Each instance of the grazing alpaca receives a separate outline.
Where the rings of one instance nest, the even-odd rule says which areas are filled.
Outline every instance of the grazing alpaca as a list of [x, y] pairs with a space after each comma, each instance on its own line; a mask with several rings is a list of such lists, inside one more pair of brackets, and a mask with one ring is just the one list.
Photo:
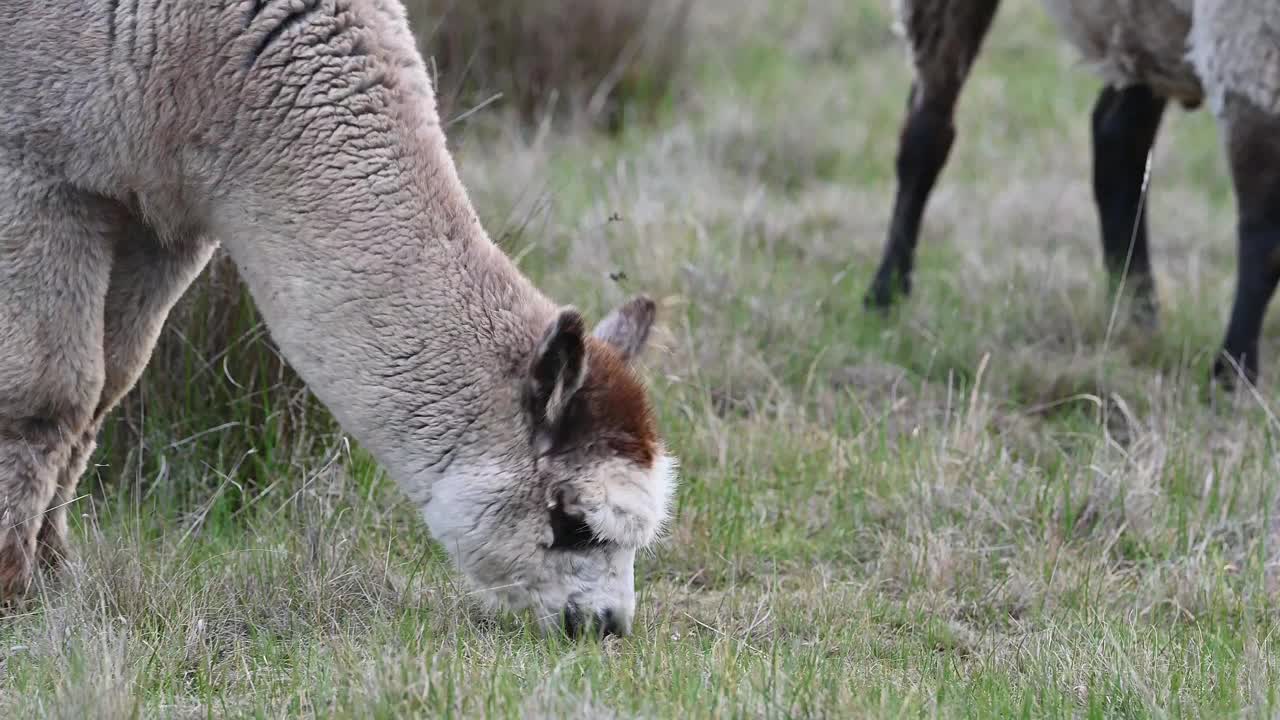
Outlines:
[[[1239, 262], [1236, 296], [1222, 352], [1214, 366], [1214, 378], [1231, 383], [1237, 363], [1250, 381], [1257, 377], [1259, 336], [1265, 310], [1280, 276], [1280, 4], [1269, 0], [1043, 0], [1067, 36], [1108, 81], [1093, 110], [1094, 184], [1106, 268], [1115, 280], [1125, 280], [1141, 319], [1154, 319], [1156, 304], [1149, 257], [1145, 212], [1141, 197], [1146, 160], [1169, 98], [1194, 108], [1206, 98], [1218, 119], [1228, 156], [1238, 207]], [[909, 293], [913, 258], [926, 201], [954, 140], [953, 114], [957, 99], [1000, 0], [899, 0], [899, 16], [906, 29], [916, 71], [897, 158], [898, 187], [884, 257], [866, 299], [869, 306], [887, 308], [899, 293]]]
[[620, 307], [589, 334], [578, 311], [553, 304], [488, 240], [459, 181], [437, 116], [432, 88], [400, 3], [390, 0], [230, 0], [196, 3], [179, 0], [48, 0], [40, 3], [0, 2], [0, 19], [9, 39], [0, 61], [0, 600], [24, 594], [39, 559], [55, 565], [63, 551], [66, 509], [104, 416], [139, 377], [167, 312], [222, 241], [238, 266], [285, 357], [346, 429], [384, 465], [467, 576], [502, 606], [534, 609], [544, 626], [628, 633], [634, 610], [634, 552], [655, 539], [668, 514], [676, 462], [664, 452], [643, 387], [630, 366], [654, 320], [654, 303], [640, 297]]

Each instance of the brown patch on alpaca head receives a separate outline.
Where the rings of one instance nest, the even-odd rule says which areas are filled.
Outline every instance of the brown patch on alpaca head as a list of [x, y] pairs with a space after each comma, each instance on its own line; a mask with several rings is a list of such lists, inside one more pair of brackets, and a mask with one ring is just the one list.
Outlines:
[[644, 385], [622, 356], [620, 352], [608, 343], [589, 336], [586, 340], [588, 371], [579, 396], [587, 411], [593, 435], [619, 455], [645, 468], [651, 467], [658, 450], [658, 437], [656, 424]]

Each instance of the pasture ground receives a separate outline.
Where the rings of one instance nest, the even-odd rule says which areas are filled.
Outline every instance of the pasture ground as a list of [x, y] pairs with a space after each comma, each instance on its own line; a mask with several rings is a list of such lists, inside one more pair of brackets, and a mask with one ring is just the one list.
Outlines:
[[[1207, 717], [1276, 715], [1280, 650], [1277, 632], [1280, 328], [1274, 311], [1263, 352], [1263, 389], [1230, 398], [1209, 394], [1204, 382], [1230, 306], [1235, 256], [1233, 203], [1211, 116], [1170, 110], [1154, 156], [1150, 213], [1162, 317], [1154, 334], [1128, 327], [1107, 301], [1090, 186], [1089, 111], [1099, 83], [1060, 41], [1037, 2], [1006, 2], [960, 105], [958, 141], [926, 220], [914, 297], [889, 318], [865, 313], [860, 300], [878, 260], [893, 189], [892, 166], [910, 72], [883, 0], [701, 2], [681, 98], [652, 123], [618, 135], [518, 131], [496, 103], [449, 128], [463, 176], [490, 232], [551, 294], [596, 316], [633, 290], [660, 298], [666, 325], [646, 363], [669, 444], [684, 461], [677, 516], [666, 541], [638, 562], [639, 608], [635, 636], [601, 645], [542, 638], [522, 618], [487, 619], [411, 510], [368, 458], [322, 423], [282, 424], [280, 418], [318, 410], [303, 396], [237, 395], [248, 380], [193, 358], [190, 405], [153, 397], [156, 378], [143, 379], [136, 410], [116, 418], [74, 513], [78, 560], [27, 612], [0, 621], [0, 717], [838, 717]], [[202, 413], [199, 396], [235, 395], [241, 415]], [[141, 428], [143, 440], [122, 448], [120, 422]], [[249, 451], [228, 453], [221, 436], [250, 437]], [[264, 344], [260, 327], [231, 352]]]

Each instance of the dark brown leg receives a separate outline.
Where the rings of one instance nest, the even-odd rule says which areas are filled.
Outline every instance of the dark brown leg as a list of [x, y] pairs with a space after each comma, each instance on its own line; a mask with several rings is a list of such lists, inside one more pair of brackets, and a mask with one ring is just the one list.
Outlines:
[[1214, 365], [1214, 378], [1230, 386], [1238, 375], [1237, 366], [1249, 382], [1257, 380], [1259, 364], [1259, 339], [1266, 309], [1280, 279], [1280, 118], [1262, 111], [1243, 99], [1229, 97], [1221, 117], [1238, 209], [1238, 270], [1236, 294], [1221, 354]]
[[903, 18], [913, 50], [917, 76], [909, 95], [906, 121], [902, 129], [896, 163], [898, 183], [890, 227], [882, 261], [865, 299], [867, 307], [886, 309], [895, 301], [896, 296], [910, 294], [911, 275], [921, 222], [929, 196], [946, 161], [955, 137], [953, 119], [956, 102], [998, 7], [999, 0], [916, 0], [908, 3]]
[[1093, 188], [1100, 224], [1104, 261], [1114, 289], [1125, 288], [1134, 300], [1133, 311], [1136, 319], [1145, 324], [1155, 323], [1157, 308], [1149, 252], [1143, 182], [1148, 154], [1154, 143], [1166, 103], [1166, 98], [1157, 96], [1145, 84], [1119, 89], [1106, 87], [1099, 96], [1092, 115], [1093, 161]]

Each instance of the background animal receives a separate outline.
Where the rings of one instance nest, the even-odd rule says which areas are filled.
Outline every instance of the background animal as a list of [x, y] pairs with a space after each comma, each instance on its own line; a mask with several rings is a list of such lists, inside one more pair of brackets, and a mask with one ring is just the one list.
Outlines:
[[543, 627], [628, 633], [634, 609], [633, 554], [656, 539], [674, 488], [674, 462], [663, 450], [644, 389], [628, 364], [647, 340], [656, 306], [644, 297], [625, 304], [589, 335], [579, 311], [554, 305], [488, 240], [456, 174], [435, 109], [432, 86], [399, 3], [324, 0], [188, 3], [159, 0], [134, 4], [61, 2], [0, 5], [12, 48], [0, 63], [0, 412], [0, 600], [10, 600], [27, 590], [38, 555], [51, 566], [65, 553], [66, 509], [107, 414], [141, 374], [167, 313], [222, 240], [285, 357], [347, 430], [383, 464], [477, 588], [509, 608], [532, 608]]
[[[1044, 0], [1068, 38], [1108, 82], [1093, 109], [1093, 182], [1106, 268], [1114, 284], [1123, 283], [1131, 293], [1138, 320], [1152, 322], [1157, 305], [1149, 253], [1144, 191], [1148, 156], [1169, 99], [1195, 108], [1208, 96], [1223, 137], [1238, 203], [1239, 266], [1236, 295], [1220, 358], [1215, 362], [1213, 375], [1229, 383], [1239, 371], [1252, 381], [1258, 372], [1258, 339], [1265, 311], [1280, 275], [1280, 98], [1280, 10], [1267, 1], [1171, 0], [1145, 1]], [[999, 4], [998, 0], [902, 0], [898, 5], [916, 70], [897, 159], [898, 190], [882, 262], [867, 296], [867, 305], [884, 309], [910, 290], [913, 259], [925, 206], [955, 138], [953, 119], [956, 102]]]

